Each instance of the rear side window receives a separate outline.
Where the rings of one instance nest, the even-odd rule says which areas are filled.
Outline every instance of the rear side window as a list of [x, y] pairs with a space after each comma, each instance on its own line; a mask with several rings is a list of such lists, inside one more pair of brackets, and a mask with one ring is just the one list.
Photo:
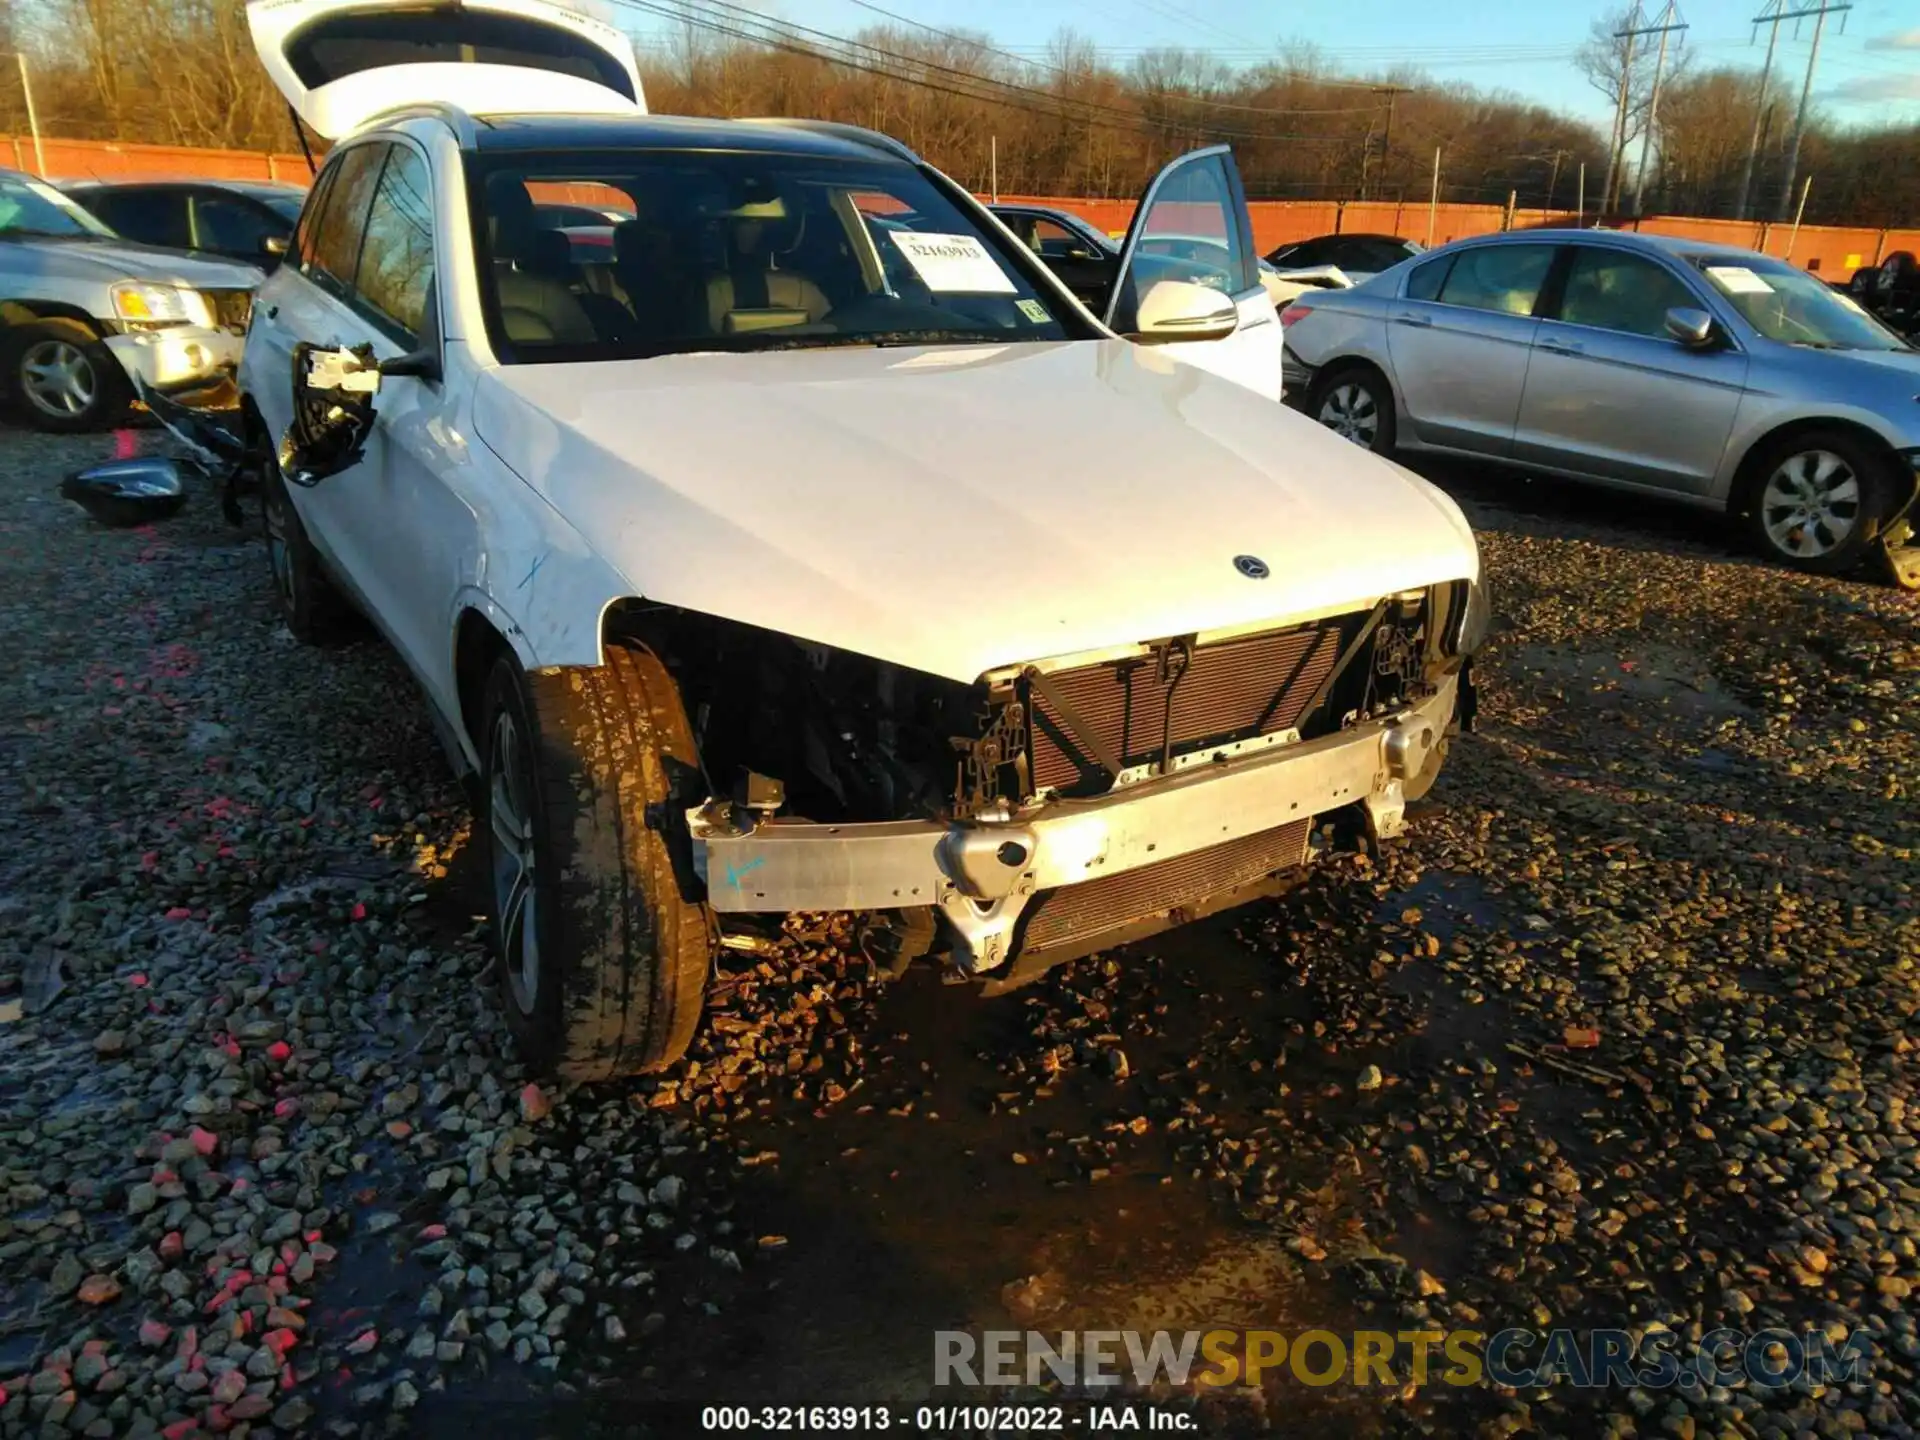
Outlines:
[[339, 167], [333, 165], [326, 168], [316, 180], [306, 203], [299, 213], [290, 250], [290, 262], [303, 269], [312, 258], [319, 220], [324, 210], [333, 179]]
[[356, 146], [341, 157], [318, 223], [312, 256], [302, 267], [314, 280], [344, 296], [353, 286], [369, 207], [389, 145], [383, 141]]
[[632, 81], [616, 60], [589, 40], [553, 25], [510, 14], [487, 14], [458, 6], [422, 8], [350, 12], [324, 16], [292, 37], [286, 47], [287, 60], [301, 83], [313, 89], [370, 69], [409, 64], [442, 63], [495, 64], [545, 70], [593, 82], [635, 100]]
[[395, 145], [374, 194], [355, 286], [359, 301], [404, 342], [416, 340], [424, 328], [435, 273], [430, 180], [425, 162], [405, 145]]
[[1531, 315], [1536, 301], [1552, 266], [1556, 248], [1549, 244], [1486, 245], [1460, 252], [1437, 297], [1444, 304], [1522, 316]]
[[1451, 255], [1444, 255], [1415, 267], [1408, 276], [1406, 291], [1407, 299], [1431, 302], [1437, 298], [1455, 258]]

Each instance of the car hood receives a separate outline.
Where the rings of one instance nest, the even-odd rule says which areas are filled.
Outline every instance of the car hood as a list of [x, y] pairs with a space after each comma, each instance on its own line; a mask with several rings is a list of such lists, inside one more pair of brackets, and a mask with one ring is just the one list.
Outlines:
[[[1000, 666], [1175, 635], [1246, 627], [1367, 606], [1386, 593], [1479, 574], [1473, 535], [1455, 505], [1425, 482], [1257, 394], [1153, 350], [1115, 340], [1049, 344], [690, 355], [647, 360], [501, 367], [483, 374], [474, 400], [477, 435], [546, 499], [643, 596], [968, 682]], [[1236, 567], [1236, 556], [1257, 556], [1271, 574], [1251, 580]]]
[[256, 288], [264, 277], [255, 267], [223, 259], [141, 244], [118, 238], [59, 238], [31, 237], [0, 242], [0, 271], [11, 274], [32, 274], [53, 279], [108, 282], [126, 280], [200, 288]]
[[1844, 351], [1814, 352], [1851, 363], [1872, 367], [1871, 373], [1878, 374], [1890, 371], [1913, 380], [1920, 380], [1920, 350], [1895, 351], [1848, 350]]

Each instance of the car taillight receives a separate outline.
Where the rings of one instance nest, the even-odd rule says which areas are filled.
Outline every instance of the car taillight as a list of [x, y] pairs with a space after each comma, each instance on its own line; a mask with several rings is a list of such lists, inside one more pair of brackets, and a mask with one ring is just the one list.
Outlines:
[[1301, 303], [1293, 303], [1280, 312], [1279, 321], [1283, 329], [1292, 325], [1312, 313], [1312, 306]]

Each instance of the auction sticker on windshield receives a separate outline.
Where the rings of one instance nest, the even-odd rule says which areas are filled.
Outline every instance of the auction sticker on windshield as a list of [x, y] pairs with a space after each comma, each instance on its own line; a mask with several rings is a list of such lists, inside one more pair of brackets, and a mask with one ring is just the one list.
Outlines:
[[1016, 287], [977, 237], [955, 234], [925, 233], [897, 229], [889, 235], [930, 290], [939, 293], [1016, 293]]
[[1772, 294], [1772, 288], [1764, 278], [1745, 266], [1708, 266], [1707, 273], [1722, 289], [1731, 294]]

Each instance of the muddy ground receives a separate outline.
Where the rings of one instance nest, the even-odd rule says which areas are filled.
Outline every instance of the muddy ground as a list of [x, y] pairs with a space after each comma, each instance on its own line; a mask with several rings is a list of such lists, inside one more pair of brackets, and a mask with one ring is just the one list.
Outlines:
[[1852, 1383], [1683, 1387], [1301, 1384], [1158, 1399], [1217, 1434], [1910, 1435], [1920, 1423], [1913, 1307], [1920, 1208], [1912, 1102], [1917, 989], [1914, 792], [1920, 777], [1920, 601], [1862, 581], [1801, 578], [1749, 560], [1710, 519], [1518, 479], [1436, 472], [1480, 529], [1497, 621], [1479, 668], [1482, 716], [1403, 842], [1323, 868], [1292, 895], [1065, 968], [1026, 993], [991, 1001], [924, 968], [882, 983], [831, 926], [793, 928], [773, 958], [734, 955], [689, 1063], [666, 1077], [575, 1092], [525, 1087], [489, 997], [483, 884], [464, 809], [410, 682], [380, 643], [303, 650], [276, 623], [258, 535], [228, 529], [208, 496], [151, 532], [105, 532], [53, 495], [60, 475], [111, 444], [0, 431], [0, 620], [11, 652], [0, 696], [0, 1434], [696, 1434], [699, 1404], [917, 1405], [929, 1392], [936, 1329], [1626, 1329], [1637, 1346], [1671, 1330], [1686, 1355], [1715, 1327], [1868, 1334], [1874, 1358]]

